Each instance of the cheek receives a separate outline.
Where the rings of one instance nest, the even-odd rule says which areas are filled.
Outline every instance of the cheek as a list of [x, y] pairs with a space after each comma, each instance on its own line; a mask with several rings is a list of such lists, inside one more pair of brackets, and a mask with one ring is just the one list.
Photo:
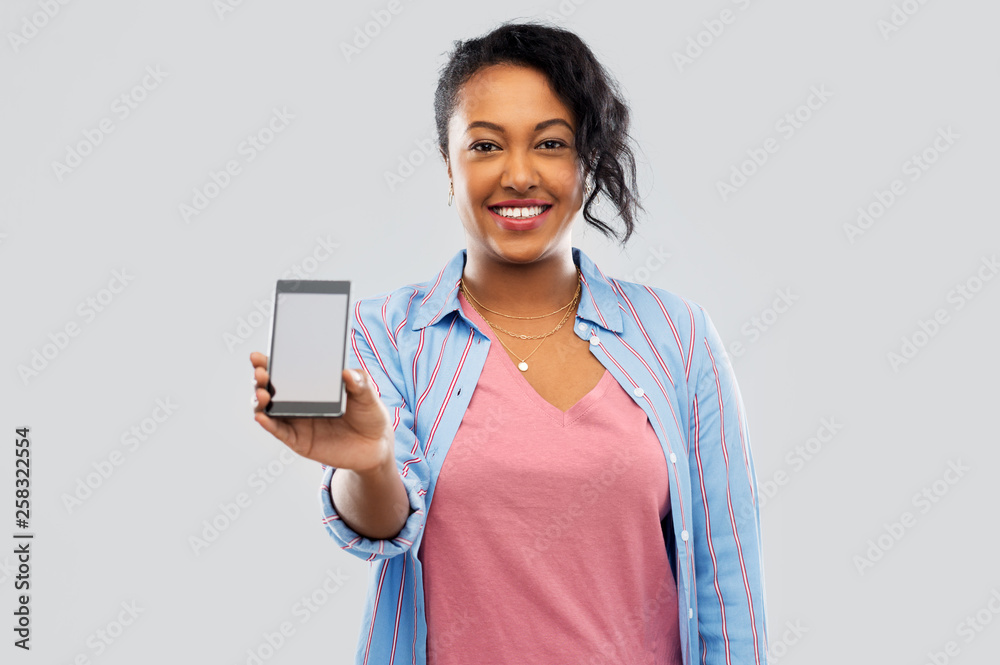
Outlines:
[[494, 178], [487, 172], [484, 169], [472, 167], [464, 170], [459, 176], [460, 184], [456, 184], [456, 190], [461, 187], [470, 205], [478, 205], [495, 191], [497, 186]]
[[566, 167], [553, 174], [553, 184], [558, 190], [563, 197], [568, 198], [581, 194], [583, 190], [583, 181], [581, 176], [577, 169], [570, 167]]

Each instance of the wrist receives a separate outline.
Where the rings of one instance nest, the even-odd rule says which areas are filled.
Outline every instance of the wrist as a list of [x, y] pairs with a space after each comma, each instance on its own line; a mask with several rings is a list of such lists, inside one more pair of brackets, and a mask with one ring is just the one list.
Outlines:
[[396, 473], [396, 466], [394, 448], [395, 443], [394, 436], [394, 432], [391, 432], [380, 441], [381, 452], [376, 463], [370, 467], [354, 470], [358, 475], [366, 480], [372, 479], [389, 477], [389, 473]]

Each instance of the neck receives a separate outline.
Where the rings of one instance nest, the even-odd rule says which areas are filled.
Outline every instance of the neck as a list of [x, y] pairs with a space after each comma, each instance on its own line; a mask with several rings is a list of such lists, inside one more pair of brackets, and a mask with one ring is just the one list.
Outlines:
[[465, 286], [475, 299], [487, 307], [510, 315], [527, 316], [545, 314], [565, 305], [575, 296], [579, 282], [576, 266], [572, 259], [571, 248], [564, 252], [525, 263], [516, 263], [500, 260], [493, 256], [486, 256], [469, 248], [462, 277]]

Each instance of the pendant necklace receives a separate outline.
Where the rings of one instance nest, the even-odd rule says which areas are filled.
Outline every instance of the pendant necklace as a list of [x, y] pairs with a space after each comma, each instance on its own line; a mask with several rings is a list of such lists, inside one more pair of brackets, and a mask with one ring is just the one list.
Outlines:
[[[567, 310], [559, 324], [552, 330], [544, 334], [531, 336], [511, 332], [488, 320], [483, 316], [482, 318], [496, 331], [498, 330], [513, 337], [525, 340], [530, 339], [540, 339], [539, 344], [526, 356], [522, 358], [515, 353], [507, 346], [499, 336], [497, 338], [504, 347], [519, 360], [517, 367], [522, 372], [526, 372], [528, 368], [527, 360], [535, 353], [547, 337], [558, 331], [565, 323], [573, 309], [573, 305], [578, 302], [582, 289], [582, 284], [578, 283], [578, 287], [571, 301], [562, 307], [548, 314], [533, 316], [519, 316], [504, 314], [487, 308], [474, 298], [465, 285], [464, 280], [460, 279], [459, 285], [462, 292], [470, 301], [478, 312], [477, 304], [485, 310], [508, 318], [523, 319], [538, 319], [553, 315], [565, 309]], [[578, 278], [581, 272], [577, 267]]]

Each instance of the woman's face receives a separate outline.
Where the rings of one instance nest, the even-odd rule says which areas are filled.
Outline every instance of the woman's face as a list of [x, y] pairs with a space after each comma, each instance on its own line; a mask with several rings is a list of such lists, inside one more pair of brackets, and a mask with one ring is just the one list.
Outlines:
[[467, 236], [469, 247], [491, 254], [496, 260], [507, 262], [529, 262], [569, 249], [572, 223], [583, 202], [583, 178], [574, 141], [576, 126], [571, 112], [554, 94], [545, 75], [534, 69], [511, 65], [493, 65], [479, 70], [462, 88], [449, 125], [448, 172], [454, 184], [455, 202]]

